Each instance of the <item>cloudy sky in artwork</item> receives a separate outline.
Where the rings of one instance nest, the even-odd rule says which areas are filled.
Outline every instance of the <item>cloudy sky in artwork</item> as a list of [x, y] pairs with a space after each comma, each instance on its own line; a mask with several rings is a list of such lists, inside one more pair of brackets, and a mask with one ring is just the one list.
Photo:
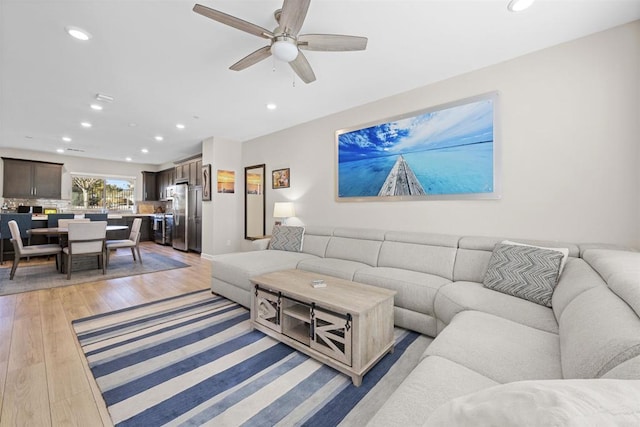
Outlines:
[[339, 157], [340, 162], [372, 158], [381, 156], [394, 155], [418, 151], [465, 145], [493, 140], [493, 99], [487, 99], [426, 113], [349, 132], [343, 133], [338, 135]]

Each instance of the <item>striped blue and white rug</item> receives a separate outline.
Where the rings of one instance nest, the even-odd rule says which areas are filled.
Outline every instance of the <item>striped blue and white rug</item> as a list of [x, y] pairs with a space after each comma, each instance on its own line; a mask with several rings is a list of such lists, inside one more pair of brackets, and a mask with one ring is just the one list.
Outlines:
[[396, 345], [394, 353], [386, 355], [364, 378], [361, 387], [353, 387], [350, 378], [249, 327], [249, 311], [241, 306], [205, 290], [75, 321], [73, 325], [94, 377], [101, 391], [114, 424], [125, 426], [193, 425], [239, 426], [307, 425], [311, 426], [364, 425], [412, 369], [431, 340], [417, 333], [396, 329]]

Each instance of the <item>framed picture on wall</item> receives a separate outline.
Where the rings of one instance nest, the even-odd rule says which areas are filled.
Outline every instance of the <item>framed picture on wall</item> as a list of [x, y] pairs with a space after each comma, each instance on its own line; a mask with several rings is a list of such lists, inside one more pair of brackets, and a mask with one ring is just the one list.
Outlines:
[[272, 170], [272, 189], [290, 188], [290, 168], [283, 168], [285, 169]]
[[336, 201], [384, 201], [462, 199], [500, 199], [500, 143], [497, 128], [497, 92], [491, 92], [368, 124], [336, 131], [336, 152], [337, 158]]
[[211, 164], [207, 164], [202, 166], [202, 201], [211, 201]]
[[217, 193], [235, 193], [235, 171], [223, 170], [217, 170]]

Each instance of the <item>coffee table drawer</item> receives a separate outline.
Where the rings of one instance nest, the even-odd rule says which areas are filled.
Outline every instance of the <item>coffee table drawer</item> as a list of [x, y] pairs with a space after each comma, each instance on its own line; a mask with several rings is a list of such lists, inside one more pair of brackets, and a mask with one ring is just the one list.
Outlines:
[[279, 333], [282, 333], [282, 328], [280, 318], [280, 303], [281, 299], [280, 296], [275, 294], [258, 289], [256, 289], [255, 292], [254, 305], [253, 309], [255, 313], [255, 322], [267, 327]]
[[352, 366], [352, 361], [351, 352], [352, 348], [351, 335], [352, 323], [351, 316], [340, 316], [330, 313], [325, 312], [316, 308], [313, 312], [313, 339], [311, 340], [310, 347], [324, 354], [349, 366]]

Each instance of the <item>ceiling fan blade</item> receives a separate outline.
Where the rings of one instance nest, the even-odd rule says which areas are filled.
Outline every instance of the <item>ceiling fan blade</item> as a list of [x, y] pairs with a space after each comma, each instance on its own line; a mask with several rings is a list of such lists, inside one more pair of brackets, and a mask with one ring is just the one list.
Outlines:
[[272, 39], [274, 35], [271, 31], [241, 19], [202, 5], [197, 4], [193, 7], [193, 11], [204, 16], [221, 23], [257, 36], [268, 39]]
[[283, 6], [281, 12], [279, 24], [280, 28], [285, 32], [295, 37], [301, 29], [307, 13], [310, 4], [310, 0], [284, 0]]
[[295, 73], [299, 76], [302, 81], [306, 83], [310, 83], [316, 80], [315, 75], [309, 63], [303, 53], [299, 51], [297, 58], [289, 63]]
[[249, 67], [271, 56], [270, 46], [265, 46], [253, 52], [231, 66], [230, 69], [236, 71], [240, 71]]
[[327, 34], [306, 34], [298, 36], [298, 47], [301, 49], [316, 51], [352, 51], [365, 50], [366, 48], [368, 39], [364, 37], [343, 35]]

